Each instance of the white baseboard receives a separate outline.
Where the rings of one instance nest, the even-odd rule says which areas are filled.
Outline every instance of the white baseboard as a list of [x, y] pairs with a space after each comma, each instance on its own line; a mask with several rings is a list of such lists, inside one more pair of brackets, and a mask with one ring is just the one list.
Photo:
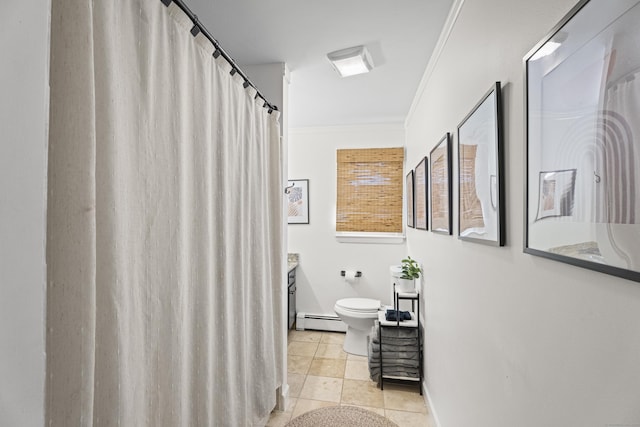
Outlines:
[[432, 420], [435, 424], [435, 427], [442, 427], [438, 417], [432, 401], [431, 396], [427, 387], [426, 386], [426, 381], [423, 381], [422, 386], [423, 391], [423, 395], [425, 399], [425, 402], [428, 408], [428, 411]]
[[346, 332], [347, 328], [345, 323], [336, 315], [330, 315], [306, 313], [297, 313], [296, 322], [296, 330], [318, 330], [323, 331]]

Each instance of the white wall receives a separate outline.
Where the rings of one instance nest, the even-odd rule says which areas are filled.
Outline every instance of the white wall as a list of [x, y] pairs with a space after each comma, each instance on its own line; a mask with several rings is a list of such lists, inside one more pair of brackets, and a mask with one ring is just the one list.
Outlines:
[[[346, 148], [398, 147], [404, 144], [404, 127], [400, 123], [347, 127], [302, 128], [289, 130], [289, 179], [309, 179], [310, 209], [310, 224], [289, 224], [289, 252], [300, 253], [300, 264], [296, 273], [297, 295], [297, 312], [334, 315], [333, 306], [338, 299], [349, 297], [363, 297], [379, 299], [390, 305], [391, 301], [389, 268], [390, 264], [398, 264], [406, 254], [406, 244], [372, 244], [338, 243], [335, 236], [336, 180], [336, 150]], [[340, 275], [340, 270], [360, 270], [363, 275], [355, 284], [348, 284]]]
[[0, 108], [0, 426], [44, 426], [45, 336], [45, 248], [46, 170], [48, 107], [48, 69], [50, 0], [3, 0], [0, 4]]
[[286, 63], [273, 63], [253, 65], [242, 65], [241, 69], [247, 76], [260, 92], [270, 103], [276, 105], [282, 113], [285, 102], [285, 96], [288, 92], [288, 86], [290, 78], [289, 72]]
[[[408, 164], [413, 164], [430, 150], [447, 131], [455, 133], [457, 125], [495, 81], [500, 80], [504, 86], [507, 247], [498, 248], [457, 240], [457, 206], [454, 202], [454, 237], [409, 230], [407, 243], [409, 252], [425, 264], [424, 296], [426, 329], [426, 384], [432, 405], [442, 427], [603, 427], [611, 425], [640, 425], [640, 284], [523, 253], [524, 154], [522, 57], [574, 6], [575, 0], [466, 0], [433, 71], [429, 74], [413, 113], [407, 120]], [[454, 185], [454, 201], [458, 190]]]

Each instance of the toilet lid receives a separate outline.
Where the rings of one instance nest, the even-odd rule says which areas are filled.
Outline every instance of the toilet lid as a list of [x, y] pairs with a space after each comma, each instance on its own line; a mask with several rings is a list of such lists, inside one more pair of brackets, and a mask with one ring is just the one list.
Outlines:
[[365, 312], [372, 312], [377, 311], [380, 307], [380, 302], [381, 301], [367, 298], [346, 298], [337, 301], [336, 305], [345, 309], [354, 311]]

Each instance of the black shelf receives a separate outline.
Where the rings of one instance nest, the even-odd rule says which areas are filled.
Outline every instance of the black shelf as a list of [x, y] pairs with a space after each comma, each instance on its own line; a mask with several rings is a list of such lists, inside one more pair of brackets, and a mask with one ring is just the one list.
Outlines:
[[[384, 311], [379, 312], [378, 319], [378, 335], [379, 349], [380, 365], [379, 386], [382, 391], [384, 388], [384, 380], [404, 381], [417, 382], [419, 387], [420, 395], [422, 395], [423, 367], [423, 357], [421, 332], [419, 315], [420, 311], [420, 301], [418, 292], [407, 293], [403, 292], [396, 292], [396, 287], [394, 283], [394, 310], [399, 310], [400, 302], [404, 300], [410, 300], [412, 309], [411, 312], [411, 320], [400, 321], [398, 316], [398, 321], [388, 321], [386, 320]], [[419, 377], [409, 377], [386, 375], [384, 373], [383, 338], [383, 328], [400, 328], [415, 329], [417, 337], [418, 365]]]

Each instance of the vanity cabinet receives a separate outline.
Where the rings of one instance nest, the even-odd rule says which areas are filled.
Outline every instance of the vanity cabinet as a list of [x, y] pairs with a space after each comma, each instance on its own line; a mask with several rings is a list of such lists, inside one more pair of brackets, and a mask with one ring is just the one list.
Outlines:
[[296, 318], [296, 269], [295, 267], [288, 272], [288, 329], [292, 329], [294, 325]]

